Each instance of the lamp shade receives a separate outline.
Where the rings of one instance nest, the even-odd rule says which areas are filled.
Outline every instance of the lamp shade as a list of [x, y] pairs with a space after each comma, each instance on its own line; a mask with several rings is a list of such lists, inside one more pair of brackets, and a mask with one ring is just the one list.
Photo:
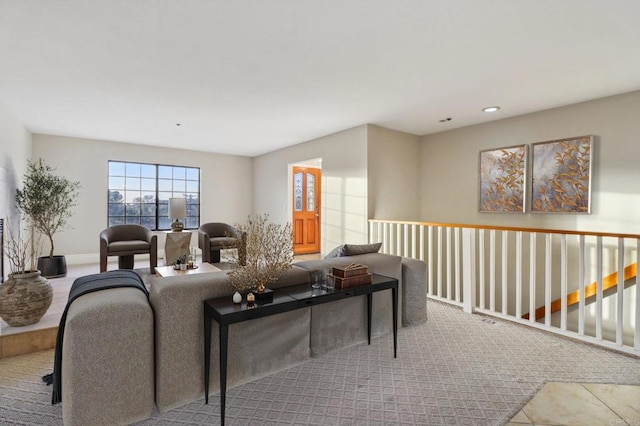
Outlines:
[[186, 218], [187, 214], [186, 213], [186, 198], [169, 198], [169, 207], [168, 218], [175, 220], [183, 218]]

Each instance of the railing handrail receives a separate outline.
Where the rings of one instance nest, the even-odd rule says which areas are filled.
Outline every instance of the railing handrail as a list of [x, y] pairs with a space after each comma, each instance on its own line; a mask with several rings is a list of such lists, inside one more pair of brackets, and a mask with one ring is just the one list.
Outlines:
[[564, 234], [567, 235], [579, 235], [601, 237], [625, 238], [640, 239], [640, 234], [629, 234], [602, 232], [553, 229], [539, 228], [515, 227], [492, 225], [460, 224], [432, 222], [410, 221], [375, 219], [369, 219], [369, 223], [382, 223], [408, 225], [430, 226], [450, 228], [459, 228], [478, 229], [521, 232], [536, 233]]

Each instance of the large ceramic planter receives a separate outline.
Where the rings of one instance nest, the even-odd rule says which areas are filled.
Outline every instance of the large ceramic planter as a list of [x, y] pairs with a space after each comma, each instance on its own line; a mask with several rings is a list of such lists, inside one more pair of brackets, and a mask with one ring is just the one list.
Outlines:
[[39, 257], [37, 263], [37, 268], [41, 273], [42, 276], [48, 278], [55, 278], [62, 277], [66, 276], [67, 272], [66, 258], [62, 255], [56, 255], [51, 257]]
[[44, 315], [51, 304], [53, 296], [53, 291], [51, 286], [47, 279], [41, 276], [40, 271], [17, 274], [9, 274], [8, 278], [0, 287], [0, 317], [9, 325], [15, 327], [30, 325], [38, 322]]

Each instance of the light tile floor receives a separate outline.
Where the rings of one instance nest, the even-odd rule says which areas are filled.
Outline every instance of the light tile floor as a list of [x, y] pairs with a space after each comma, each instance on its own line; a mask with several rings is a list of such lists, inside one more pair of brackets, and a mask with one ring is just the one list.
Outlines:
[[640, 426], [640, 386], [602, 384], [549, 382], [512, 418], [508, 425], [589, 425], [623, 425]]

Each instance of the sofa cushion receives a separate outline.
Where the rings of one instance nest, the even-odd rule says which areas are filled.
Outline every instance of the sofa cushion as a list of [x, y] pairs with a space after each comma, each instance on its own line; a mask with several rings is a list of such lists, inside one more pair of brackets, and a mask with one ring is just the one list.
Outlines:
[[345, 244], [343, 249], [342, 256], [351, 256], [370, 253], [378, 253], [383, 243], [379, 242], [380, 243], [364, 244]]
[[131, 240], [129, 241], [123, 241], [111, 242], [109, 245], [109, 252], [113, 254], [121, 252], [126, 252], [146, 250], [148, 252], [150, 245], [147, 241], [137, 240]]
[[336, 247], [327, 254], [324, 258], [325, 259], [330, 259], [334, 258], [341, 257], [343, 256], [344, 250], [345, 245], [343, 244]]
[[[311, 356], [317, 356], [338, 348], [367, 341], [367, 315], [366, 296], [360, 296], [325, 304], [318, 305], [311, 308]], [[354, 262], [368, 266], [370, 272], [398, 279], [400, 283], [399, 294], [402, 294], [402, 258], [398, 256], [378, 253], [365, 254], [322, 260], [311, 260], [298, 262], [294, 264], [308, 270], [320, 270], [324, 276], [331, 273], [333, 267], [345, 267]], [[390, 291], [373, 293], [372, 337], [392, 332], [392, 300]], [[402, 312], [402, 299], [398, 298], [399, 312]]]

